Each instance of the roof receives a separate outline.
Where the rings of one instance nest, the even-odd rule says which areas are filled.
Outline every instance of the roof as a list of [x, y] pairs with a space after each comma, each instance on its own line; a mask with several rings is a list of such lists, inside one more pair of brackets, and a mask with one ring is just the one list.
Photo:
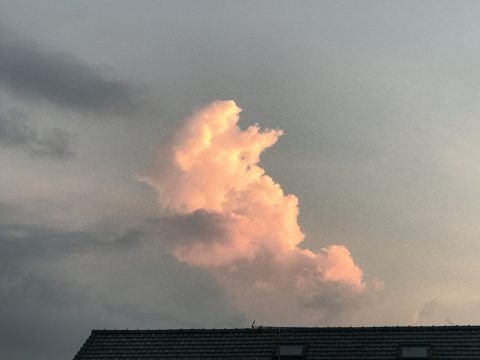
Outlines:
[[163, 330], [94, 330], [73, 360], [94, 359], [220, 359], [224, 358], [235, 359], [272, 359], [277, 343], [285, 343], [306, 344], [306, 359], [328, 360], [365, 359], [397, 359], [400, 344], [416, 345], [431, 345], [431, 359], [480, 359], [480, 326], [428, 326], [424, 327], [355, 327], [351, 328], [271, 327], [260, 327], [244, 329], [193, 329]]

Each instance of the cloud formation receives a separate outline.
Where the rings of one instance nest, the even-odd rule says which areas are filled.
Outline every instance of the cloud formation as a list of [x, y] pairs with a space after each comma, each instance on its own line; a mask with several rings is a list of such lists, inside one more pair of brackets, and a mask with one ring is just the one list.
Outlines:
[[[69, 232], [41, 226], [25, 225], [3, 222], [3, 217], [0, 221], [0, 300], [2, 307], [0, 314], [0, 357], [12, 359], [33, 358], [42, 359], [71, 358], [79, 341], [86, 335], [93, 324], [101, 324], [104, 311], [101, 305], [92, 301], [92, 287], [82, 279], [69, 277], [69, 267], [62, 264], [66, 259], [91, 253], [104, 257], [109, 253], [119, 257], [120, 253], [137, 249], [143, 241], [139, 234], [127, 233], [112, 237], [86, 232]], [[4, 211], [8, 211], [9, 205], [0, 203]]]
[[459, 295], [458, 292], [453, 292], [442, 299], [434, 299], [427, 301], [421, 305], [418, 309], [414, 311], [411, 323], [413, 325], [453, 325], [470, 324], [475, 323], [472, 319], [472, 314], [477, 314], [480, 310], [480, 301], [475, 294], [464, 296], [466, 295]]
[[135, 94], [134, 87], [130, 82], [107, 78], [97, 67], [85, 64], [69, 53], [50, 51], [29, 40], [23, 39], [4, 27], [0, 27], [0, 84], [17, 95], [38, 99], [43, 99], [64, 107], [82, 111], [107, 112], [123, 113], [131, 111], [135, 106]]
[[[173, 253], [181, 261], [191, 265], [206, 268], [228, 289], [239, 309], [249, 315], [270, 321], [332, 321], [332, 311], [337, 316], [365, 291], [360, 268], [355, 264], [348, 249], [341, 245], [332, 245], [315, 252], [299, 247], [305, 237], [298, 224], [298, 199], [293, 195], [284, 193], [281, 187], [258, 165], [261, 153], [276, 142], [282, 131], [269, 129], [262, 131], [256, 124], [242, 131], [238, 125], [240, 109], [233, 101], [217, 101], [200, 110], [191, 116], [172, 141], [159, 149], [153, 163], [141, 178], [157, 190], [160, 205], [172, 213], [172, 218], [180, 217], [173, 233]], [[195, 228], [212, 230], [192, 234], [189, 225], [181, 226], [186, 220]], [[288, 319], [287, 308], [291, 314], [297, 314], [292, 319]], [[300, 313], [309, 314], [301, 319]]]
[[5, 148], [16, 148], [27, 152], [31, 155], [37, 157], [47, 157], [59, 159], [66, 159], [74, 157], [75, 154], [71, 147], [71, 136], [67, 131], [57, 128], [50, 129], [40, 134], [27, 123], [25, 114], [15, 109], [5, 112], [0, 112], [0, 147]]
[[[10, 205], [0, 202], [0, 296], [0, 358], [16, 360], [25, 359], [59, 359], [72, 358], [92, 328], [153, 328], [214, 326], [219, 327], [245, 326], [243, 317], [230, 309], [221, 289], [207, 276], [180, 263], [151, 242], [141, 228], [135, 228], [122, 232], [67, 231], [45, 226], [37, 226], [5, 222], [5, 214], [16, 212]], [[198, 309], [195, 313], [190, 312], [192, 308]]]

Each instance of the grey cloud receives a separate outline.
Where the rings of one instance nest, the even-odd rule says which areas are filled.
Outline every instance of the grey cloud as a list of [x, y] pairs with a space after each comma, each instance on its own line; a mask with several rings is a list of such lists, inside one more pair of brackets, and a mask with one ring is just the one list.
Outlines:
[[424, 304], [418, 311], [418, 317], [420, 322], [428, 321], [431, 320], [437, 310], [438, 310], [439, 306], [438, 302], [435, 300], [431, 300]]
[[119, 250], [128, 250], [138, 246], [142, 243], [143, 239], [141, 232], [137, 230], [130, 230], [122, 234], [116, 236], [90, 233], [86, 232], [70, 232], [32, 225], [4, 224], [0, 224], [0, 271], [4, 265], [13, 262], [18, 263], [20, 259], [29, 259], [29, 261], [34, 261], [38, 258], [44, 259], [48, 257], [53, 257], [66, 254], [96, 252], [105, 252]]
[[352, 294], [350, 289], [343, 284], [334, 282], [330, 283], [327, 282], [322, 284], [322, 286], [316, 294], [305, 301], [301, 305], [303, 309], [315, 311], [317, 316], [321, 314], [322, 324], [343, 324], [348, 325], [348, 319], [351, 314], [365, 305], [373, 298], [373, 294]]
[[216, 213], [211, 213], [204, 210], [197, 210], [190, 214], [179, 214], [151, 219], [147, 220], [147, 227], [152, 233], [162, 237], [168, 244], [179, 245], [183, 245], [198, 242], [220, 242], [225, 241], [225, 225], [227, 220], [220, 214]]
[[413, 323], [417, 325], [449, 325], [470, 324], [475, 322], [475, 315], [471, 314], [478, 314], [480, 307], [480, 302], [477, 297], [473, 296], [469, 298], [466, 297], [459, 302], [454, 302], [434, 299], [426, 302], [417, 310], [414, 312]]
[[21, 96], [47, 100], [58, 105], [77, 110], [86, 111], [123, 113], [132, 111], [136, 106], [134, 86], [130, 82], [107, 78], [98, 67], [86, 65], [69, 53], [48, 50], [33, 42], [19, 37], [4, 27], [0, 27], [0, 83], [16, 94]]
[[[10, 285], [0, 287], [0, 299], [2, 306], [0, 313], [0, 349], [1, 358], [21, 359], [72, 358], [71, 341], [64, 333], [69, 323], [77, 322], [77, 327], [83, 328], [95, 316], [95, 312], [89, 313], [84, 311], [80, 314], [76, 313], [80, 304], [87, 304], [91, 299], [86, 289], [79, 285], [61, 278], [48, 277], [44, 274], [37, 274], [31, 271], [23, 271], [27, 274], [19, 274], [14, 278], [10, 278]], [[5, 279], [0, 272], [0, 282], [5, 285]]]
[[[133, 229], [116, 234], [111, 230], [107, 233], [83, 231], [66, 231], [44, 226], [24, 225], [3, 222], [0, 217], [0, 341], [0, 358], [17, 359], [59, 359], [72, 358], [92, 328], [152, 328], [218, 326], [243, 326], [246, 322], [243, 316], [230, 309], [222, 290], [203, 271], [193, 270], [179, 263], [167, 253], [147, 239], [143, 228]], [[7, 214], [11, 206], [0, 202], [0, 210]]]
[[90, 324], [96, 324], [100, 321], [98, 317], [100, 312], [94, 304], [88, 287], [77, 280], [66, 277], [62, 271], [52, 271], [48, 268], [60, 259], [77, 254], [85, 253], [87, 248], [93, 251], [96, 244], [103, 249], [106, 247], [98, 236], [86, 233], [61, 231], [44, 227], [1, 223], [0, 228], [0, 302], [2, 306], [0, 313], [0, 357], [15, 359], [30, 359], [69, 358], [73, 357], [72, 349], [74, 337], [80, 339], [88, 333]]
[[0, 111], [0, 146], [4, 148], [17, 148], [23, 150], [36, 157], [47, 157], [59, 159], [67, 159], [75, 156], [74, 152], [71, 147], [71, 135], [65, 130], [56, 128], [50, 129], [41, 134], [31, 127], [26, 120], [26, 115], [18, 110], [13, 109], [5, 113]]
[[0, 219], [3, 219], [3, 221], [10, 216], [16, 212], [17, 210], [16, 206], [13, 205], [6, 202], [0, 201]]

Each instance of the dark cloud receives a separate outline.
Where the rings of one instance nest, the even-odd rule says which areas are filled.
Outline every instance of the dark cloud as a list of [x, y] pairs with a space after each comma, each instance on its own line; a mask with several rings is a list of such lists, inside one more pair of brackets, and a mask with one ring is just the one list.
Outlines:
[[[0, 218], [0, 341], [0, 358], [17, 359], [71, 359], [93, 328], [152, 328], [222, 326], [243, 326], [246, 322], [242, 315], [230, 309], [222, 291], [203, 271], [192, 270], [181, 264], [146, 238], [143, 229], [133, 229], [116, 234], [112, 230], [108, 232], [68, 231], [41, 226], [6, 223]], [[0, 201], [0, 211], [7, 214], [13, 207]]]
[[36, 157], [49, 157], [59, 159], [66, 159], [74, 157], [75, 155], [71, 147], [71, 135], [65, 130], [56, 128], [50, 129], [40, 134], [27, 123], [26, 119], [26, 115], [18, 110], [13, 109], [5, 113], [0, 111], [0, 146], [4, 148], [17, 148], [23, 150]]
[[340, 324], [348, 325], [349, 315], [364, 306], [373, 299], [375, 294], [370, 293], [358, 294], [353, 294], [351, 290], [343, 284], [338, 282], [324, 283], [313, 296], [302, 302], [301, 307], [305, 310], [315, 311], [316, 315], [322, 319], [320, 323], [329, 325]]
[[[88, 292], [81, 285], [56, 277], [48, 277], [44, 274], [37, 274], [30, 270], [26, 270], [14, 277], [6, 278], [4, 274], [0, 274], [0, 281], [7, 285], [0, 288], [0, 299], [2, 306], [0, 313], [0, 349], [0, 357], [5, 358], [43, 359], [61, 357], [72, 358], [71, 342], [62, 332], [76, 330], [70, 326], [68, 331], [66, 325], [77, 320], [79, 328], [84, 328], [86, 319], [92, 320], [90, 314], [84, 312], [81, 316], [86, 317], [83, 321], [77, 312], [79, 304], [86, 304], [91, 300]], [[9, 357], [4, 357], [6, 353]]]
[[116, 236], [83, 232], [73, 232], [58, 230], [41, 226], [29, 225], [7, 224], [0, 224], [0, 269], [6, 264], [13, 261], [17, 263], [19, 259], [29, 259], [29, 261], [34, 261], [38, 258], [54, 257], [63, 254], [94, 252], [94, 253], [117, 250], [128, 250], [140, 245], [143, 240], [142, 233], [137, 230], [130, 230], [122, 234]]
[[[83, 232], [74, 232], [62, 231], [40, 226], [33, 226], [1, 223], [0, 228], [0, 301], [2, 305], [0, 312], [0, 358], [8, 353], [8, 358], [43, 359], [72, 357], [73, 333], [80, 339], [88, 333], [90, 324], [99, 324], [98, 310], [93, 301], [88, 286], [77, 280], [66, 277], [62, 272], [51, 272], [49, 266], [60, 259], [77, 254], [128, 249], [138, 244], [140, 240], [133, 232], [113, 238], [103, 239], [100, 235]], [[79, 328], [83, 330], [84, 334], [80, 334]]]
[[225, 242], [225, 236], [227, 220], [221, 214], [209, 212], [204, 210], [197, 210], [192, 213], [186, 214], [178, 214], [156, 218], [149, 219], [146, 224], [151, 232], [165, 239], [166, 243], [173, 245], [188, 245], [199, 241], [206, 242]]
[[45, 99], [58, 105], [77, 110], [86, 111], [123, 113], [132, 111], [136, 106], [134, 86], [130, 82], [107, 78], [98, 67], [86, 65], [72, 55], [64, 52], [50, 51], [31, 41], [23, 39], [4, 27], [0, 27], [0, 83], [17, 95], [40, 99]]

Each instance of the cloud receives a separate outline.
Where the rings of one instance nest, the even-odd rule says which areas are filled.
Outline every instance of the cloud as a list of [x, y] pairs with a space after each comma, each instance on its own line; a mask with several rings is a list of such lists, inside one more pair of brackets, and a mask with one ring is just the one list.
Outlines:
[[[298, 224], [298, 199], [293, 195], [284, 193], [280, 186], [258, 166], [261, 153], [276, 142], [282, 130], [262, 130], [255, 124], [242, 131], [238, 126], [240, 108], [232, 101], [217, 101], [193, 114], [172, 140], [160, 147], [154, 161], [140, 178], [157, 190], [160, 206], [172, 214], [170, 225], [163, 225], [174, 242], [172, 251], [179, 260], [190, 265], [207, 269], [232, 295], [238, 309], [251, 316], [273, 322], [303, 321], [338, 322], [341, 312], [361, 297], [365, 289], [361, 271], [351, 257], [349, 250], [341, 245], [332, 245], [315, 252], [299, 247], [305, 237]], [[191, 225], [200, 232], [184, 230]], [[205, 230], [209, 226], [211, 233]]]
[[415, 311], [413, 321], [414, 324], [420, 324], [431, 321], [435, 314], [439, 309], [439, 305], [440, 305], [437, 300], [431, 300], [422, 305], [422, 306], [419, 310]]
[[[40, 226], [20, 225], [12, 223], [0, 223], [0, 301], [2, 305], [0, 316], [0, 357], [15, 359], [40, 359], [72, 357], [74, 337], [79, 341], [88, 333], [90, 325], [101, 322], [101, 310], [94, 302], [90, 287], [79, 279], [67, 277], [68, 269], [62, 269], [61, 262], [68, 257], [91, 253], [104, 254], [114, 251], [132, 249], [132, 235], [127, 233], [117, 237], [104, 239], [101, 235], [84, 232], [68, 232]], [[77, 329], [83, 329], [83, 334]]]
[[138, 230], [130, 230], [118, 235], [99, 234], [86, 232], [74, 232], [58, 230], [52, 228], [40, 226], [9, 223], [0, 223], [0, 272], [3, 271], [3, 275], [10, 270], [18, 270], [21, 263], [24, 262], [34, 263], [39, 259], [42, 261], [67, 254], [97, 253], [102, 253], [121, 250], [128, 250], [140, 246], [143, 240], [142, 233]]
[[412, 324], [415, 325], [467, 325], [478, 322], [478, 317], [475, 315], [479, 313], [480, 307], [480, 302], [477, 296], [458, 296], [456, 300], [446, 299], [440, 300], [436, 299], [430, 300], [421, 305], [420, 308], [413, 313]]
[[[92, 328], [154, 328], [215, 326], [228, 327], [246, 325], [243, 316], [229, 308], [221, 288], [215, 285], [207, 274], [193, 270], [180, 263], [149, 240], [141, 227], [116, 234], [112, 231], [108, 233], [84, 231], [73, 232], [42, 226], [7, 223], [0, 217], [0, 302], [2, 306], [0, 313], [0, 358], [17, 359], [59, 359], [72, 358]], [[8, 212], [10, 205], [0, 203], [3, 212]], [[198, 310], [192, 314], [191, 308]]]
[[21, 38], [5, 27], [0, 27], [0, 84], [19, 96], [37, 99], [43, 99], [67, 108], [83, 111], [124, 113], [129, 112], [137, 106], [135, 98], [136, 90], [130, 82], [107, 78], [99, 68], [85, 64], [71, 54], [49, 50], [31, 41]]
[[221, 215], [201, 210], [197, 210], [187, 214], [177, 214], [148, 220], [147, 224], [149, 231], [159, 237], [166, 239], [166, 243], [174, 246], [183, 245], [190, 245], [195, 242], [208, 242], [221, 241], [225, 238], [226, 226]]
[[5, 113], [0, 111], [0, 146], [3, 148], [16, 148], [27, 152], [31, 155], [37, 157], [47, 157], [59, 159], [66, 159], [74, 157], [75, 155], [71, 147], [71, 136], [67, 131], [56, 128], [50, 129], [41, 134], [31, 127], [26, 120], [26, 115], [18, 110], [13, 109]]

